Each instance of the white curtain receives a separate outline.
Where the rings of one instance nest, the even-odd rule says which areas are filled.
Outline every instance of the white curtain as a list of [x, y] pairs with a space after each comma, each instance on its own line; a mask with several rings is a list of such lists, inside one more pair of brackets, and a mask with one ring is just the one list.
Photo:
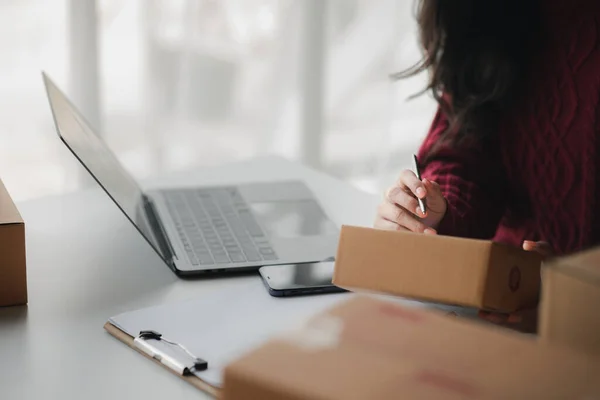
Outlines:
[[[306, 162], [302, 149], [318, 147], [319, 159], [315, 166], [370, 191], [378, 191], [410, 160], [428, 126], [435, 106], [427, 96], [408, 102], [405, 98], [423, 88], [425, 76], [393, 84], [388, 75], [418, 60], [412, 0], [322, 0], [323, 18], [307, 18], [308, 0], [96, 0], [97, 15], [99, 112], [103, 137], [126, 166], [137, 178], [275, 153]], [[75, 94], [72, 81], [74, 68], [81, 68], [83, 64], [69, 58], [69, 1], [24, 0], [0, 4], [0, 45], [3, 51], [0, 73], [0, 176], [18, 199], [63, 192], [93, 183], [87, 179], [78, 179], [68, 172], [82, 170], [56, 139], [38, 71], [43, 68], [70, 94]], [[315, 96], [322, 105], [322, 119], [307, 125], [306, 108], [305, 96]], [[311, 76], [309, 56], [323, 67], [318, 72], [322, 86], [305, 87]]]

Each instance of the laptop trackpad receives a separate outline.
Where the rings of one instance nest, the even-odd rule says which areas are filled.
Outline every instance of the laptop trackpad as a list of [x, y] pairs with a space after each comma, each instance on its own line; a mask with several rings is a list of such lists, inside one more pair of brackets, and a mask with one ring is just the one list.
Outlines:
[[336, 234], [338, 230], [334, 223], [328, 219], [315, 200], [308, 199], [295, 201], [290, 200], [286, 201], [249, 202], [250, 206], [262, 225], [267, 231], [268, 236], [272, 237], [289, 238], [307, 236], [315, 236]]

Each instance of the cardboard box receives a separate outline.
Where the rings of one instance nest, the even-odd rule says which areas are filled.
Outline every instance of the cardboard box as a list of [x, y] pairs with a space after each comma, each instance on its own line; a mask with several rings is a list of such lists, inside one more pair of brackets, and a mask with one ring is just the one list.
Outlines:
[[539, 336], [545, 341], [562, 343], [586, 352], [592, 352], [600, 355], [600, 248], [587, 251], [555, 260], [543, 268], [543, 285], [540, 309]]
[[600, 359], [582, 354], [565, 347], [542, 345], [533, 337], [423, 309], [411, 309], [393, 303], [358, 296], [314, 318], [303, 327], [273, 339], [225, 368], [223, 396], [224, 400], [277, 399], [289, 400], [312, 399], [326, 400], [341, 399], [521, 399], [600, 399]]
[[25, 232], [24, 223], [16, 207], [3, 184], [0, 180], [0, 306], [22, 305], [27, 303], [27, 295], [25, 249]]
[[386, 293], [420, 300], [506, 312], [535, 306], [539, 300], [541, 258], [538, 254], [489, 241], [466, 239], [437, 235], [429, 235], [355, 227], [342, 226], [336, 259], [333, 283], [338, 286], [353, 290], [360, 289]]

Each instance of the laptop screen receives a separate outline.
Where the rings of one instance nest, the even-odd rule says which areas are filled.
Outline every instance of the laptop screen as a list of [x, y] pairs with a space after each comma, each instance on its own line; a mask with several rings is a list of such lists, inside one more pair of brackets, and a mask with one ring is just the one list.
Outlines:
[[165, 256], [160, 249], [145, 216], [143, 193], [139, 185], [127, 171], [100, 137], [93, 130], [60, 89], [44, 74], [44, 81], [49, 101], [52, 111], [57, 131], [62, 140], [70, 150], [92, 176], [160, 256], [164, 260]]

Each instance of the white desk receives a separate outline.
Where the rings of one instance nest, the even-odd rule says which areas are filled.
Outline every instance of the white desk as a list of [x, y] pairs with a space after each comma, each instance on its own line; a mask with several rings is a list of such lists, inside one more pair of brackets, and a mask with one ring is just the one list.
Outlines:
[[[97, 189], [63, 196], [40, 199], [18, 205], [26, 222], [28, 254], [29, 307], [0, 308], [0, 397], [4, 399], [103, 399], [111, 397], [122, 399], [197, 399], [208, 397], [190, 385], [140, 356], [105, 332], [102, 328], [108, 317], [133, 309], [197, 296], [220, 287], [240, 285], [257, 276], [237, 276], [215, 279], [180, 280], [166, 267], [105, 195]], [[275, 158], [267, 158], [157, 180], [153, 185], [182, 185], [296, 178], [303, 179], [315, 193], [330, 216], [339, 224], [371, 225], [378, 198], [360, 192], [349, 185], [299, 165]]]

